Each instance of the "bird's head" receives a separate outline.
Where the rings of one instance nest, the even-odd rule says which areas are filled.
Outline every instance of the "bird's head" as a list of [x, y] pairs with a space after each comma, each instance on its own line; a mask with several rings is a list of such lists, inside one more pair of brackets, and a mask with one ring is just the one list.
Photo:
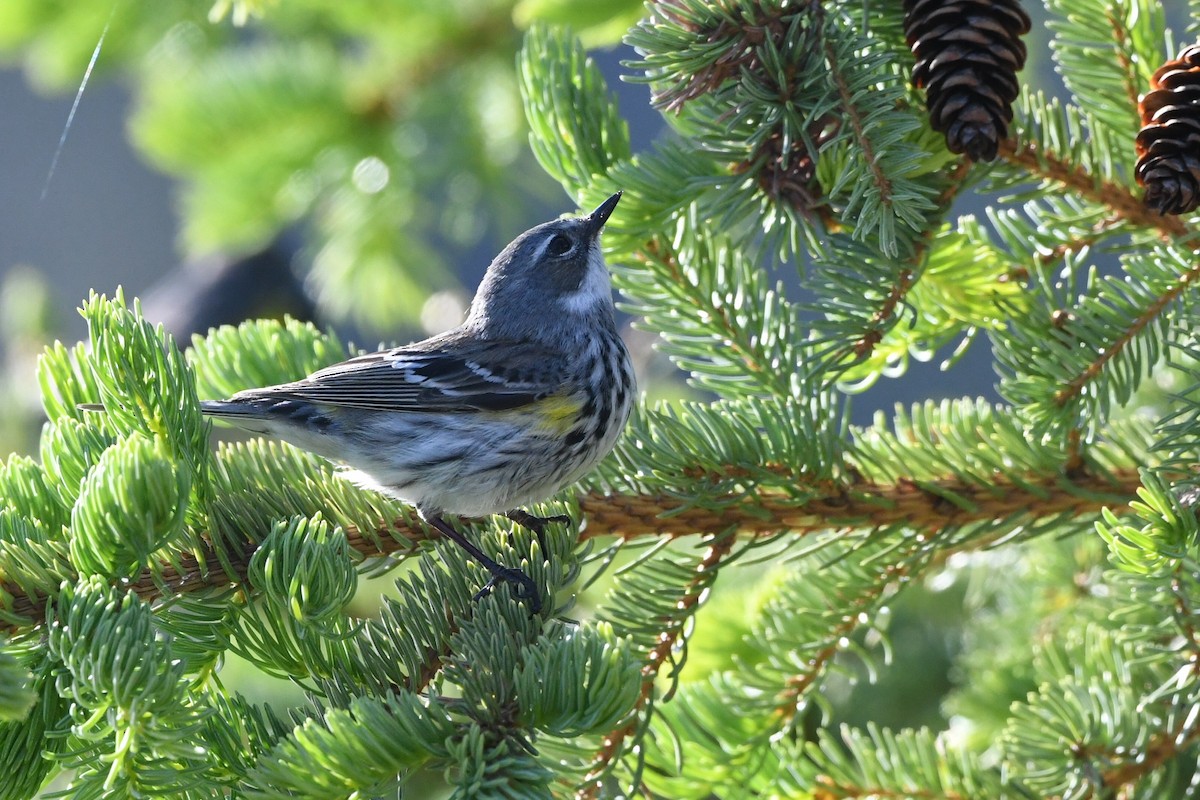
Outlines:
[[609, 274], [599, 246], [600, 232], [622, 196], [618, 191], [587, 216], [554, 220], [529, 229], [516, 238], [492, 261], [473, 301], [467, 324], [505, 338], [524, 338], [533, 330], [541, 330], [546, 315], [560, 317], [601, 315], [611, 319], [613, 307]]

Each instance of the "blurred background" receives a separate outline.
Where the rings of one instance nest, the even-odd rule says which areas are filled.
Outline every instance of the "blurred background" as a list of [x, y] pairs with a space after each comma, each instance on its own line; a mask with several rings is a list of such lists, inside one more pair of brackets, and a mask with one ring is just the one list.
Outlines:
[[[568, 197], [535, 163], [529, 150], [513, 61], [525, 27], [537, 20], [571, 25], [590, 47], [630, 126], [635, 152], [671, 130], [626, 62], [638, 57], [620, 38], [646, 11], [640, 0], [476, 0], [370, 3], [166, 0], [151, 7], [119, 0], [7, 0], [0, 8], [0, 281], [0, 349], [7, 369], [0, 420], [0, 452], [31, 449], [40, 420], [31, 361], [49, 339], [75, 341], [86, 334], [75, 309], [91, 290], [110, 293], [120, 285], [184, 344], [212, 326], [287, 313], [333, 327], [360, 347], [408, 341], [455, 326], [490, 258], [521, 229], [574, 209]], [[980, 341], [954, 371], [941, 371], [942, 354], [854, 398], [853, 420], [867, 424], [876, 410], [930, 398], [994, 394], [990, 354]], [[644, 387], [655, 397], [687, 393], [681, 376], [652, 354], [652, 335], [629, 330]], [[1042, 24], [1034, 21], [1026, 79], [1056, 89]], [[788, 265], [773, 265], [794, 296], [804, 297], [802, 272]], [[964, 196], [961, 213], [981, 212], [983, 200]]]
[[[33, 450], [41, 419], [32, 365], [45, 343], [58, 337], [70, 343], [87, 335], [76, 308], [91, 290], [110, 293], [118, 286], [142, 300], [147, 317], [162, 322], [181, 344], [217, 325], [288, 314], [334, 328], [361, 347], [409, 341], [456, 325], [492, 256], [521, 229], [575, 209], [560, 187], [539, 169], [529, 151], [513, 65], [523, 26], [539, 15], [561, 13], [554, 4], [499, 2], [365, 4], [356, 10], [318, 2], [252, 3], [167, 2], [150, 11], [116, 0], [70, 3], [15, 0], [0, 9], [0, 298], [0, 350], [5, 374], [0, 389], [0, 452]], [[664, 127], [645, 87], [620, 81], [621, 47], [597, 49], [597, 57], [629, 116], [635, 144], [646, 146]], [[641, 11], [640, 2], [607, 4], [592, 35], [613, 45]], [[647, 355], [649, 336], [630, 335]]]

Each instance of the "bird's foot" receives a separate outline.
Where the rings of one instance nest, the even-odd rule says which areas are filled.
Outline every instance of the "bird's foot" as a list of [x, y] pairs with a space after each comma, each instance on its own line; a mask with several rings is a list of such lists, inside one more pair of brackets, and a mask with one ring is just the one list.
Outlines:
[[422, 516], [429, 524], [460, 547], [487, 570], [491, 576], [488, 582], [472, 598], [478, 600], [490, 594], [497, 583], [503, 581], [514, 584], [514, 593], [518, 600], [529, 600], [532, 615], [539, 613], [542, 607], [540, 595], [533, 580], [521, 570], [505, 567], [495, 561], [438, 515], [432, 514]]
[[570, 524], [571, 518], [567, 515], [554, 515], [546, 517], [538, 517], [519, 509], [514, 509], [504, 513], [507, 518], [528, 529], [539, 534], [544, 532], [546, 526], [553, 523], [564, 524]]
[[507, 518], [534, 533], [537, 539], [542, 557], [546, 556], [548, 551], [544, 537], [545, 528], [550, 524], [570, 524], [572, 521], [569, 515], [554, 515], [546, 517], [538, 517], [519, 509], [514, 509], [504, 513]]
[[539, 613], [542, 607], [540, 595], [532, 579], [521, 570], [504, 567], [497, 565], [487, 583], [472, 597], [477, 601], [489, 595], [498, 583], [502, 581], [514, 584], [514, 593], [518, 600], [525, 600], [529, 601], [531, 612], [535, 614]]

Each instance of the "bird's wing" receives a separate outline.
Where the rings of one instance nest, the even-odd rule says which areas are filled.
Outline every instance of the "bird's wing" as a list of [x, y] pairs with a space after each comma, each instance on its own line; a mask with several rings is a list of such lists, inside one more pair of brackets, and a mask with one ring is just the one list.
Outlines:
[[322, 369], [302, 381], [240, 393], [235, 399], [296, 399], [323, 404], [364, 409], [439, 412], [499, 411], [517, 409], [561, 392], [566, 362], [561, 352], [525, 343], [438, 337], [415, 344], [361, 356]]

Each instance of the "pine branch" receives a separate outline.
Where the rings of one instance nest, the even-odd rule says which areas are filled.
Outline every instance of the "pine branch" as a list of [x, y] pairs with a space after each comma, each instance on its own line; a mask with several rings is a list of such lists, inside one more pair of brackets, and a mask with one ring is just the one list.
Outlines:
[[[690, 47], [695, 49], [698, 66], [692, 66], [688, 71], [674, 74], [668, 68], [671, 62], [657, 60], [651, 52], [645, 59], [646, 70], [657, 80], [652, 90], [652, 103], [667, 111], [678, 113], [691, 101], [713, 92], [743, 73], [761, 74], [765, 69], [758, 47], [769, 38], [780, 43], [794, 18], [811, 12], [807, 9], [788, 12], [782, 7], [755, 7], [746, 10], [716, 6], [708, 8], [695, 4], [664, 2], [655, 5], [642, 27], [673, 25], [691, 35]], [[633, 46], [653, 45], [654, 40], [635, 28], [628, 37]], [[780, 96], [790, 96], [790, 82], [795, 79], [797, 70], [794, 66], [786, 72], [786, 86], [776, 87]]]
[[1001, 141], [999, 152], [1000, 157], [1029, 175], [1059, 184], [1089, 200], [1109, 207], [1119, 217], [1141, 227], [1159, 231], [1165, 237], [1182, 237], [1188, 233], [1188, 228], [1180, 217], [1159, 214], [1145, 207], [1127, 186], [1099, 179], [1077, 164], [1041, 147], [1033, 141], [1019, 143], [1012, 139]]
[[709, 324], [724, 341], [725, 349], [733, 354], [749, 378], [748, 382], [762, 388], [768, 388], [778, 396], [790, 395], [790, 375], [764, 357], [770, 355], [764, 351], [762, 339], [751, 327], [740, 323], [733, 316], [735, 310], [726, 304], [712, 302], [711, 293], [686, 273], [675, 250], [668, 244], [657, 238], [645, 243], [632, 257], [650, 269], [657, 265], [665, 274], [667, 285], [674, 287], [674, 296], [694, 308], [697, 314], [707, 319]]
[[1193, 601], [1190, 596], [1187, 577], [1183, 568], [1180, 564], [1173, 572], [1169, 585], [1170, 595], [1174, 602], [1174, 618], [1175, 624], [1184, 641], [1184, 647], [1192, 653], [1190, 661], [1194, 673], [1200, 674], [1200, 632], [1196, 625], [1196, 612]]
[[[1022, 316], [1012, 316], [1007, 332], [991, 335], [1003, 376], [1001, 391], [1013, 405], [1025, 408], [1032, 429], [1044, 432], [1055, 430], [1059, 436], [1075, 428], [1088, 438], [1100, 430], [1112, 408], [1129, 402], [1157, 363], [1180, 345], [1187, 328], [1180, 316], [1186, 316], [1200, 271], [1190, 245], [1182, 243], [1146, 247], [1122, 255], [1123, 276], [1101, 276], [1093, 267], [1080, 275], [1077, 259], [1070, 259], [1061, 277], [1041, 275], [1030, 291], [1031, 307]], [[1077, 297], [1072, 279], [1084, 282]]]
[[938, 800], [966, 800], [972, 798], [1008, 796], [998, 770], [984, 767], [975, 755], [957, 749], [943, 736], [936, 736], [927, 729], [892, 731], [871, 723], [862, 731], [842, 725], [839, 736], [824, 728], [818, 731], [815, 739], [784, 750], [785, 756], [797, 755], [793, 769], [782, 771], [780, 783], [810, 793], [814, 800], [848, 800], [852, 798], [872, 798]]
[[[662, 667], [666, 664], [684, 631], [684, 624], [676, 624], [661, 633], [655, 646], [649, 653], [642, 668], [642, 683], [632, 719], [606, 736], [602, 747], [591, 761], [591, 766], [577, 797], [581, 800], [599, 798], [603, 785], [602, 778], [608, 774], [617, 759], [622, 755], [626, 739], [637, 732], [645, 722], [637, 715], [644, 710], [653, 698], [655, 682]], [[715, 570], [732, 551], [738, 537], [735, 533], [717, 537], [694, 569], [693, 578], [679, 592], [676, 608], [686, 614], [700, 603], [702, 597], [712, 584]]]
[[894, 485], [860, 484], [801, 505], [783, 498], [759, 497], [754, 502], [717, 509], [688, 508], [672, 497], [590, 494], [580, 498], [580, 508], [588, 521], [583, 539], [613, 534], [628, 540], [641, 536], [674, 537], [733, 529], [759, 536], [787, 531], [801, 536], [829, 529], [876, 529], [901, 523], [933, 533], [950, 526], [960, 526], [1030, 514], [1041, 517], [1063, 514], [1078, 516], [1094, 513], [1103, 507], [1128, 503], [1141, 483], [1134, 470], [1118, 470], [1106, 477], [1086, 475], [1047, 479], [1030, 477], [1028, 482], [982, 486], [973, 481], [902, 481]]
[[[897, 314], [897, 310], [903, 307], [904, 300], [920, 279], [921, 268], [936, 228], [930, 225], [918, 241], [914, 253], [906, 260], [908, 265], [900, 269], [884, 301], [869, 319], [869, 328], [847, 348], [857, 361], [868, 359], [884, 337], [884, 330]], [[937, 209], [949, 209], [963, 185], [972, 164], [963, 158], [948, 175], [945, 188], [933, 203]]]
[[[1029, 477], [1025, 482], [982, 486], [975, 482], [950, 480], [856, 485], [846, 490], [830, 489], [827, 495], [801, 506], [785, 497], [765, 496], [717, 509], [691, 507], [671, 496], [585, 494], [578, 499], [581, 516], [587, 521], [580, 540], [611, 536], [627, 540], [643, 537], [674, 538], [733, 530], [754, 536], [789, 532], [799, 537], [830, 529], [877, 529], [901, 523], [933, 534], [945, 528], [1013, 518], [1066, 516], [1081, 517], [1100, 512], [1102, 508], [1126, 505], [1142, 483], [1136, 470], [1116, 470], [1106, 476]], [[156, 570], [158, 578], [146, 571], [126, 587], [147, 600], [243, 583], [256, 545], [246, 542], [240, 552], [229, 552], [233, 576], [224, 573], [212, 548], [202, 548], [200, 559], [190, 553], [179, 556], [179, 566], [165, 565]], [[350, 526], [346, 531], [350, 548], [366, 559], [411, 550], [435, 536], [418, 521], [398, 520], [368, 532]], [[46, 612], [45, 597], [31, 597], [20, 587], [5, 583], [1, 588], [14, 598], [0, 631], [18, 632], [29, 625], [19, 619], [43, 620]], [[725, 477], [735, 477], [738, 468], [727, 468]]]
[[836, 656], [843, 650], [840, 640], [849, 636], [860, 628], [862, 617], [878, 606], [880, 599], [887, 594], [894, 581], [905, 581], [914, 578], [911, 562], [897, 560], [886, 568], [889, 580], [872, 584], [867, 591], [851, 598], [849, 603], [838, 608], [842, 614], [841, 621], [827, 630], [827, 645], [808, 657], [804, 665], [805, 669], [788, 677], [783, 687], [775, 697], [775, 711], [776, 723], [771, 732], [788, 728], [802, 709], [801, 699], [816, 683]]
[[854, 132], [854, 141], [860, 150], [860, 156], [869, 167], [867, 172], [878, 194], [878, 202], [886, 208], [890, 208], [894, 201], [892, 182], [883, 169], [876, 154], [874, 145], [868, 133], [869, 123], [863, 119], [862, 110], [856, 105], [854, 93], [851, 89], [837, 50], [828, 39], [823, 39], [821, 44], [829, 74], [850, 126]]
[[1089, 383], [1099, 375], [1107, 363], [1115, 357], [1145, 328], [1156, 320], [1164, 309], [1180, 297], [1193, 284], [1200, 279], [1200, 262], [1181, 275], [1173, 287], [1159, 296], [1141, 315], [1133, 319], [1120, 338], [1108, 343], [1086, 370], [1065, 384], [1054, 396], [1054, 402], [1060, 406], [1065, 406], [1079, 395]]
[[882, 327], [894, 317], [904, 298], [915, 284], [917, 280], [915, 271], [910, 268], [903, 268], [899, 273], [884, 301], [870, 320], [871, 328], [849, 349], [855, 357], [860, 359], [868, 357], [883, 338]]
[[[304, 326], [245, 327], [205, 337], [186, 356], [118, 299], [113, 307], [95, 298], [86, 308], [92, 343], [46, 353], [40, 375], [49, 421], [39, 462], [12, 457], [0, 466], [0, 673], [30, 691], [0, 698], [0, 717], [35, 703], [27, 722], [0, 722], [0, 770], [32, 797], [51, 767], [74, 772], [79, 798], [100, 797], [106, 770], [132, 791], [265, 798], [392, 794], [417, 769], [445, 770], [461, 796], [545, 797], [551, 790], [597, 799], [616, 787], [647, 796], [1074, 797], [1167, 793], [1187, 780], [1199, 745], [1200, 524], [1194, 507], [1198, 408], [1188, 394], [1162, 398], [1200, 356], [1189, 347], [1200, 271], [1191, 220], [1146, 210], [1131, 176], [1135, 100], [1165, 45], [1165, 15], [1153, 0], [1047, 0], [1059, 17], [1053, 48], [1072, 100], [1025, 91], [1002, 162], [985, 173], [948, 154], [912, 102], [900, 6], [847, 0], [655, 0], [627, 41], [677, 137], [633, 154], [624, 118], [583, 48], [566, 33], [540, 27], [531, 32], [518, 64], [536, 156], [583, 205], [625, 189], [621, 218], [604, 234], [616, 286], [661, 350], [715, 401], [641, 404], [619, 448], [557, 505], [580, 523], [541, 540], [496, 521], [468, 530], [503, 561], [570, 604], [583, 570], [616, 587], [595, 607], [595, 620], [567, 626], [565, 605], [536, 618], [505, 596], [475, 603], [486, 576], [407, 508], [339, 478], [330, 463], [289, 447], [257, 441], [212, 452], [194, 389], [216, 396], [304, 375], [346, 355], [336, 339]], [[351, 20], [366, 18], [339, 7], [345, 41], [281, 47], [259, 69], [191, 83], [211, 88], [215, 106], [179, 100], [173, 75], [162, 72], [160, 113], [178, 112], [180, 170], [201, 172], [235, 202], [210, 202], [206, 214], [232, 230], [317, 210], [322, 236], [345, 251], [376, 256], [399, 245], [389, 215], [359, 212], [405, 209], [412, 182], [402, 169], [426, 166], [393, 140], [411, 107], [479, 51], [484, 69], [513, 24], [493, 13], [457, 15], [444, 24], [455, 36], [412, 36], [398, 51], [387, 49], [408, 12], [384, 12], [359, 49]], [[909, 644], [898, 622], [935, 591], [940, 632], [962, 629], [969, 737], [870, 724], [838, 734], [818, 715], [842, 713], [833, 677], [859, 668], [874, 676], [876, 641]], [[960, 400], [881, 413], [862, 429], [847, 422], [845, 394], [959, 341], [987, 335], [1003, 376], [1006, 405]], [[257, 712], [212, 679], [225, 653], [239, 653], [260, 669], [315, 689], [312, 706], [287, 722]], [[347, 614], [360, 576], [415, 556], [378, 612], [361, 621]], [[954, 195], [979, 184], [1012, 192], [987, 212], [991, 224], [947, 217]], [[377, 194], [342, 192], [349, 167], [375, 152], [396, 179]], [[283, 118], [296, 132], [258, 153], [252, 130]], [[314, 163], [305, 192], [279, 206], [281, 178]], [[794, 264], [812, 301], [789, 301], [779, 278]], [[1120, 255], [1123, 274], [1105, 278], [1089, 259], [1095, 250]], [[588, 560], [589, 540], [607, 536], [600, 559]], [[395, 84], [397, 65], [409, 63], [413, 80]], [[643, 554], [608, 575], [617, 555]], [[80, 413], [79, 404], [104, 403], [108, 413]]]
[[1105, 14], [1112, 31], [1112, 41], [1116, 44], [1115, 53], [1117, 64], [1121, 73], [1121, 82], [1126, 101], [1123, 107], [1129, 109], [1137, 108], [1143, 82], [1136, 65], [1131, 57], [1133, 33], [1121, 18], [1115, 13], [1113, 5], [1109, 4]]
[[822, 780], [818, 780], [819, 787], [813, 794], [813, 800], [854, 800], [858, 798], [865, 800], [971, 800], [958, 792], [924, 791], [914, 791], [907, 789], [889, 789], [874, 785], [856, 785], [838, 782], [826, 777]]
[[1035, 260], [1038, 267], [1047, 271], [1052, 270], [1069, 255], [1093, 247], [1111, 235], [1117, 229], [1124, 225], [1126, 220], [1118, 214], [1114, 214], [1095, 223], [1090, 230], [1072, 237], [1068, 240], [1060, 243], [1047, 252], [1037, 254]]
[[[1113, 141], [1133, 136], [1138, 126], [1136, 111], [1139, 93], [1146, 84], [1155, 63], [1160, 59], [1165, 23], [1164, 4], [1139, 0], [1048, 0], [1046, 4], [1052, 15], [1049, 25], [1054, 34], [1051, 44], [1054, 59], [1075, 105], [1090, 110], [1089, 134]], [[1128, 167], [1132, 153], [1126, 146], [1118, 157]], [[1106, 57], [1097, 58], [1097, 53], [1104, 53]]]
[[[713, 797], [739, 796], [759, 778], [773, 789], [770, 769], [763, 769], [763, 752], [773, 742], [790, 741], [812, 717], [806, 712], [826, 702], [817, 692], [830, 671], [854, 672], [849, 655], [868, 665], [873, 660], [863, 642], [884, 635], [884, 626], [876, 626], [882, 608], [891, 606], [907, 588], [919, 586], [952, 538], [912, 537], [902, 530], [889, 529], [866, 541], [837, 540], [836, 534], [823, 536], [820, 542], [808, 546], [812, 556], [766, 571], [762, 593], [751, 605], [758, 608], [756, 619], [740, 632], [744, 649], [720, 672], [684, 683], [670, 704], [657, 709], [650, 731], [640, 743], [647, 764], [643, 773], [652, 797], [675, 797], [688, 784], [706, 787]], [[775, 562], [793, 548], [789, 542], [773, 540], [769, 555], [750, 556], [754, 561]], [[713, 605], [719, 608], [733, 598], [718, 593]], [[697, 621], [699, 631], [711, 625], [711, 618]]]
[[[903, 104], [903, 86], [896, 73], [881, 81], [895, 54], [847, 9], [817, 3], [785, 4], [741, 2], [718, 5], [690, 0], [653, 3], [651, 16], [631, 31], [626, 40], [644, 56], [639, 65], [659, 107], [676, 113], [667, 119], [703, 148], [734, 164], [732, 174], [750, 178], [740, 186], [759, 189], [772, 202], [806, 219], [817, 218], [852, 230], [853, 236], [890, 255], [912, 248], [907, 239], [921, 230], [937, 190], [920, 181], [923, 151], [914, 146], [920, 120]], [[842, 166], [817, 182], [815, 169], [818, 153]]]
[[[1121, 764], [1102, 773], [1100, 796], [1109, 797], [1110, 793], [1135, 782], [1158, 769], [1169, 760], [1181, 755], [1200, 741], [1200, 727], [1186, 720], [1173, 730], [1161, 732], [1153, 736], [1145, 747], [1134, 752], [1124, 751], [1107, 755], [1105, 760], [1112, 762], [1123, 760]], [[1097, 789], [1080, 796], [1081, 800], [1097, 796]]]

